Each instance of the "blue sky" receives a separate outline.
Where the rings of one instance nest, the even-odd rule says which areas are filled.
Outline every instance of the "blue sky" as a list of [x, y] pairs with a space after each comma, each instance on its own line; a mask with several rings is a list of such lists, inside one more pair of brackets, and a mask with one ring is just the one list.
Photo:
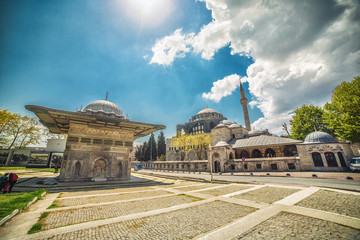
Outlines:
[[[258, 4], [254, 1], [226, 1], [225, 5], [221, 1], [165, 0], [105, 0], [100, 2], [92, 0], [82, 1], [57, 0], [51, 1], [30, 0], [26, 1], [0, 1], [0, 107], [18, 113], [32, 115], [23, 107], [28, 104], [73, 111], [93, 101], [105, 98], [105, 93], [109, 92], [109, 100], [118, 105], [132, 120], [166, 125], [165, 136], [170, 137], [175, 134], [176, 124], [182, 123], [207, 106], [221, 113], [231, 121], [244, 125], [237, 80], [225, 81], [226, 77], [234, 75], [242, 79], [250, 105], [250, 118], [254, 128], [268, 128], [281, 135], [281, 124], [289, 120], [294, 109], [304, 103], [321, 105], [330, 100], [331, 92], [343, 79], [349, 81], [359, 73], [359, 54], [351, 58], [349, 54], [356, 53], [360, 47], [353, 39], [359, 39], [359, 24], [354, 22], [352, 15], [360, 11], [357, 1], [348, 1], [346, 7], [334, 1], [318, 1], [307, 6], [280, 0], [276, 6]], [[346, 62], [346, 67], [336, 71], [331, 69]], [[336, 23], [341, 23], [342, 28], [333, 30]], [[347, 36], [339, 37], [346, 30]], [[331, 48], [335, 56], [328, 53]], [[291, 16], [289, 20], [284, 12]]]
[[[165, 133], [168, 138], [175, 134], [176, 125], [185, 121], [208, 105], [222, 113], [230, 119], [242, 123], [242, 111], [239, 104], [239, 94], [235, 94], [218, 103], [214, 103], [201, 97], [202, 92], [210, 90], [213, 81], [234, 73], [244, 76], [251, 59], [230, 54], [229, 48], [221, 49], [211, 61], [201, 59], [200, 54], [193, 54], [169, 66], [149, 64], [149, 60], [143, 57], [151, 54], [151, 48], [156, 40], [180, 27], [185, 31], [198, 31], [204, 25], [211, 21], [211, 12], [207, 10], [204, 3], [192, 1], [175, 1], [176, 8], [168, 19], [157, 26], [147, 25], [143, 27], [122, 13], [122, 9], [110, 9], [116, 5], [112, 0], [103, 5], [98, 5], [93, 1], [9, 1], [2, 2], [1, 39], [0, 103], [2, 108], [21, 114], [32, 114], [23, 108], [27, 104], [31, 104], [67, 110], [73, 110], [99, 99], [104, 99], [107, 90], [109, 94], [109, 100], [117, 104], [131, 120], [162, 124], [167, 126]], [[260, 112], [254, 111], [258, 116]]]

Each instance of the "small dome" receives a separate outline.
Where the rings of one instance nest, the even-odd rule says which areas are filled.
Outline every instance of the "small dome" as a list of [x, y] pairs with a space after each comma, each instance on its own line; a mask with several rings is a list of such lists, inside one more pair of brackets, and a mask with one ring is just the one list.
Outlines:
[[224, 141], [220, 141], [213, 147], [222, 147], [229, 146], [229, 144]]
[[228, 120], [222, 120], [221, 123], [228, 126], [232, 124], [233, 123]]
[[248, 135], [254, 135], [252, 136], [258, 135], [262, 135], [269, 134], [268, 130], [253, 130], [249, 132], [248, 131]]
[[109, 114], [114, 114], [115, 116], [122, 117], [123, 115], [123, 114], [120, 108], [115, 104], [109, 101], [103, 100], [98, 100], [89, 104], [85, 107], [83, 111], [86, 112], [101, 112]]
[[228, 128], [240, 128], [241, 126], [235, 123], [231, 124]]
[[219, 124], [214, 128], [219, 128], [226, 127], [226, 125], [225, 125], [221, 123]]
[[304, 143], [334, 143], [339, 142], [335, 139], [329, 134], [325, 132], [317, 131], [316, 131], [307, 135], [304, 141]]

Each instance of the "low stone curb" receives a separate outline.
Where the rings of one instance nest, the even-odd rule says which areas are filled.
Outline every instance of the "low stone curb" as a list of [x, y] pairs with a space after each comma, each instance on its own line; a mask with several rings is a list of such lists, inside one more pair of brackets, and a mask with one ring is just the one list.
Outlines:
[[[0, 227], [4, 225], [7, 222], [17, 215], [19, 213], [27, 208], [37, 201], [39, 199], [36, 197], [31, 201], [29, 202], [25, 208], [21, 210], [17, 209], [15, 209], [12, 213], [5, 217], [1, 220], [0, 221]], [[46, 191], [42, 193], [41, 196], [42, 198], [46, 193]]]

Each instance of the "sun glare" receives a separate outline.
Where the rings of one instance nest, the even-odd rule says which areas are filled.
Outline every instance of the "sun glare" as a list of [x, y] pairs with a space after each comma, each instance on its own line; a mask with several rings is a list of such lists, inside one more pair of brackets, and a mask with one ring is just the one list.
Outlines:
[[164, 22], [168, 17], [172, 11], [172, 7], [171, 0], [126, 0], [121, 10], [125, 11], [126, 15], [134, 21], [139, 23], [143, 26], [157, 26]]

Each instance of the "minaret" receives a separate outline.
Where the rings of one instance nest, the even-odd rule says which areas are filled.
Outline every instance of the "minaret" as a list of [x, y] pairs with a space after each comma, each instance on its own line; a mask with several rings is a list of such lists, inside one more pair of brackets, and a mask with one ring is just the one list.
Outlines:
[[247, 128], [250, 132], [251, 128], [250, 121], [248, 112], [247, 103], [248, 101], [245, 95], [244, 89], [240, 80], [240, 93], [241, 97], [240, 101], [241, 105], [242, 105], [244, 118], [246, 130]]

